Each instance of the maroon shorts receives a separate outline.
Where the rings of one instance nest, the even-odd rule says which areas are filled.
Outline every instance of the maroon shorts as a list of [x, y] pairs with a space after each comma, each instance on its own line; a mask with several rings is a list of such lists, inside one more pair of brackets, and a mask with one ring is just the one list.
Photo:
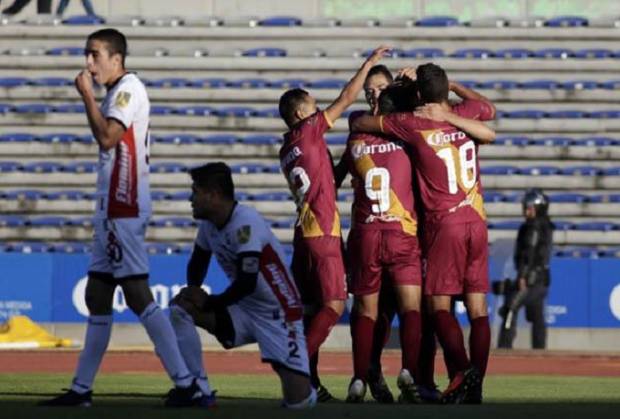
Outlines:
[[342, 251], [341, 237], [326, 236], [311, 238], [302, 238], [296, 235], [294, 241], [294, 250], [292, 262], [292, 271], [304, 304], [321, 304], [327, 301], [336, 300], [346, 300], [347, 296], [346, 282]]
[[458, 223], [439, 223], [426, 226], [425, 234], [426, 266], [424, 293], [428, 295], [456, 295], [466, 293], [485, 293], [489, 291], [488, 267], [488, 236], [486, 223], [481, 220]]
[[401, 230], [393, 229], [354, 229], [350, 231], [348, 239], [348, 256], [351, 269], [351, 292], [356, 296], [376, 293], [380, 291], [382, 280], [382, 273], [386, 273], [393, 285], [414, 285], [421, 286], [421, 276], [419, 244], [417, 237], [407, 234]]

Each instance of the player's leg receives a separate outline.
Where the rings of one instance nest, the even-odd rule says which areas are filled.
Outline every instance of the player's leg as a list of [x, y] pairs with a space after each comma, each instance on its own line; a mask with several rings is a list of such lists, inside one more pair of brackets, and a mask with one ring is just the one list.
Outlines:
[[547, 287], [540, 285], [530, 288], [529, 293], [531, 296], [529, 300], [526, 304], [526, 319], [532, 323], [532, 340], [531, 344], [533, 349], [545, 349], [546, 345], [546, 327], [544, 313], [544, 303], [547, 293]]
[[422, 299], [421, 316], [422, 314], [421, 325], [422, 334], [420, 345], [420, 353], [418, 359], [417, 374], [416, 381], [421, 398], [426, 402], [433, 403], [438, 402], [441, 395], [435, 382], [434, 377], [435, 361], [437, 349], [435, 333], [432, 318], [432, 313], [430, 309], [430, 304], [427, 297], [423, 297]]
[[317, 401], [317, 397], [316, 390], [310, 384], [310, 380], [308, 376], [292, 370], [278, 364], [272, 364], [272, 367], [279, 377], [281, 382], [283, 397], [283, 407], [291, 409], [304, 409], [313, 407]]
[[514, 315], [508, 316], [510, 310], [517, 292], [511, 291], [504, 294], [504, 302], [499, 311], [502, 320], [498, 334], [498, 340], [497, 347], [504, 349], [512, 349], [514, 340], [516, 336], [516, 321], [513, 321]]

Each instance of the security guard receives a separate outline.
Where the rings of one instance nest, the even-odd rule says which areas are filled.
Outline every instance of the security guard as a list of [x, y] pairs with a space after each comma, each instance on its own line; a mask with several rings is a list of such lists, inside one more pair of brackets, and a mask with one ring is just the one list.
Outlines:
[[548, 215], [549, 199], [540, 189], [530, 189], [525, 193], [522, 202], [525, 221], [520, 227], [515, 248], [514, 261], [517, 274], [517, 281], [505, 290], [505, 302], [500, 311], [503, 320], [498, 339], [498, 348], [511, 348], [515, 337], [518, 311], [523, 305], [526, 309], [526, 319], [532, 323], [532, 348], [537, 349], [544, 349], [546, 345], [546, 328], [544, 314], [544, 301], [547, 295], [550, 282], [549, 263], [552, 247], [552, 233], [553, 227]]

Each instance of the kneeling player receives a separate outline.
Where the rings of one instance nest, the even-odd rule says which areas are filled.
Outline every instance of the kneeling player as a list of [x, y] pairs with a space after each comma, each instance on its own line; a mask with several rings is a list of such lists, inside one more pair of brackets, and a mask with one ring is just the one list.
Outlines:
[[[194, 249], [188, 265], [187, 274], [188, 286], [174, 299], [171, 309], [172, 321], [182, 353], [190, 370], [198, 380], [199, 385], [208, 387], [203, 365], [200, 340], [194, 325], [200, 326], [215, 336], [226, 349], [257, 342], [264, 362], [270, 363], [281, 380], [285, 407], [294, 408], [312, 407], [316, 401], [316, 392], [310, 385], [307, 350], [302, 321], [303, 310], [298, 291], [285, 265], [281, 246], [260, 214], [254, 208], [238, 204], [234, 199], [234, 188], [229, 167], [222, 163], [212, 163], [194, 169], [190, 172], [193, 182], [191, 200], [194, 218], [201, 220]], [[232, 283], [222, 294], [208, 295], [201, 288], [212, 253]]]

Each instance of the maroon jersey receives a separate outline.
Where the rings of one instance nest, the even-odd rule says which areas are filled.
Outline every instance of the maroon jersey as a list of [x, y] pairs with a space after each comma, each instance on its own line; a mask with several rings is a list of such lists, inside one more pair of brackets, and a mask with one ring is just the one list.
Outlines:
[[354, 192], [354, 201], [352, 207], [352, 222], [354, 228], [399, 229], [410, 235], [416, 235], [417, 227], [412, 186], [412, 169], [410, 160], [404, 149], [402, 141], [391, 142], [379, 136], [363, 133], [352, 133], [348, 138], [344, 156], [347, 167], [353, 178]]
[[[412, 147], [416, 171], [416, 175], [426, 219], [430, 222], [449, 219], [455, 222], [486, 219], [486, 214], [483, 207], [482, 188], [479, 175], [478, 144], [464, 132], [449, 124], [416, 117], [411, 113], [396, 113], [381, 118], [382, 131], [409, 143]], [[453, 107], [453, 111], [460, 116], [472, 119], [487, 120], [491, 118], [493, 111], [491, 106], [484, 101], [467, 100]]]
[[284, 143], [279, 152], [281, 167], [297, 205], [298, 217], [297, 226], [301, 231], [303, 238], [313, 237], [332, 236], [340, 237], [340, 220], [336, 205], [336, 193], [333, 170], [333, 164], [323, 135], [332, 125], [323, 112], [318, 112], [300, 122], [284, 135]]

